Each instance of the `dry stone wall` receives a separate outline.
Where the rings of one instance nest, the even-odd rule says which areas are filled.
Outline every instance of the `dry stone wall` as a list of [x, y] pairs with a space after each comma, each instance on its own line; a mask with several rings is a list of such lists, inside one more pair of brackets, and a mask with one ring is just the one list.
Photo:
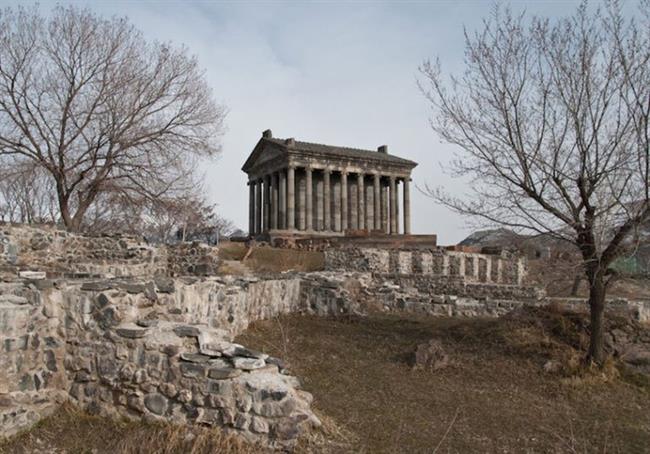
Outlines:
[[371, 272], [383, 274], [401, 274], [408, 275], [413, 274], [429, 276], [436, 275], [453, 277], [460, 276], [468, 282], [474, 282], [513, 285], [524, 285], [526, 273], [526, 258], [514, 255], [506, 251], [495, 254], [489, 254], [447, 250], [443, 248], [419, 249], [340, 248], [325, 250], [325, 262], [327, 270], [338, 270]]
[[349, 311], [351, 299], [348, 289], [357, 281], [325, 274], [301, 279], [300, 275], [286, 274], [272, 279], [208, 278], [156, 279], [149, 281], [109, 279], [89, 281], [42, 280], [40, 291], [31, 280], [17, 280], [0, 286], [0, 343], [2, 347], [0, 383], [0, 435], [8, 436], [30, 426], [64, 400], [69, 399], [92, 413], [213, 425], [237, 432], [248, 439], [284, 449], [292, 447], [299, 435], [320, 422], [310, 410], [311, 396], [300, 388], [300, 381], [288, 374], [281, 360], [234, 343], [232, 339], [252, 321], [291, 312], [334, 314]]
[[182, 243], [170, 246], [150, 244], [138, 237], [125, 235], [83, 236], [52, 228], [24, 226], [0, 226], [0, 274], [29, 270], [36, 270], [47, 273], [49, 277], [83, 278], [96, 277], [128, 277], [179, 276], [190, 275], [205, 276], [214, 274], [218, 265], [218, 248], [198, 243]]

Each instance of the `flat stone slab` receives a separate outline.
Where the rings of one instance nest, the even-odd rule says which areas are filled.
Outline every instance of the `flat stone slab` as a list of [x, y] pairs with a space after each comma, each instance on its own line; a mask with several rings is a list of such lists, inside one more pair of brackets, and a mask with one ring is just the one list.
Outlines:
[[243, 373], [240, 369], [231, 368], [215, 367], [208, 370], [208, 377], [215, 380], [228, 379], [237, 377]]
[[257, 358], [236, 357], [231, 360], [235, 368], [249, 371], [261, 368], [267, 365], [263, 359]]
[[46, 279], [47, 276], [45, 271], [20, 271], [19, 273], [19, 277], [27, 279], [38, 280]]
[[0, 303], [10, 303], [16, 305], [24, 305], [29, 304], [29, 300], [26, 298], [21, 296], [10, 294], [6, 294], [4, 295], [0, 295]]
[[199, 328], [195, 326], [185, 325], [179, 325], [175, 327], [174, 326], [173, 330], [176, 335], [180, 337], [198, 337], [200, 333]]
[[134, 326], [132, 327], [126, 327], [116, 328], [116, 332], [119, 336], [132, 339], [140, 338], [144, 337], [147, 333], [149, 329]]
[[101, 291], [108, 290], [114, 288], [114, 286], [112, 283], [105, 281], [96, 281], [94, 282], [86, 282], [81, 285], [81, 290], [88, 291]]
[[212, 357], [207, 355], [204, 355], [200, 353], [181, 353], [180, 357], [183, 361], [195, 363], [207, 363], [210, 359], [211, 361]]

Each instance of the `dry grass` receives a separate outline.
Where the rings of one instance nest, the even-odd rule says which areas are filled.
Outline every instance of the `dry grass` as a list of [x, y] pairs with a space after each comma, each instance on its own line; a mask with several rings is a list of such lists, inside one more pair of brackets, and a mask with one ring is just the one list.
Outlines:
[[[286, 357], [294, 374], [301, 377], [306, 389], [314, 394], [316, 408], [333, 418], [334, 424], [354, 433], [347, 437], [349, 445], [329, 452], [363, 452], [367, 453], [496, 452], [611, 453], [650, 452], [650, 389], [631, 384], [616, 372], [586, 371], [571, 374], [569, 366], [558, 375], [543, 372], [543, 366], [549, 358], [558, 360], [569, 359], [575, 354], [574, 343], [580, 342], [575, 323], [551, 312], [547, 321], [536, 323], [534, 313], [527, 319], [480, 320], [376, 315], [351, 320], [290, 316], [277, 321], [258, 322], [238, 341]], [[451, 357], [452, 365], [435, 373], [411, 368], [412, 355], [417, 345], [433, 338], [440, 339]]]
[[[324, 269], [324, 254], [320, 252], [278, 248], [274, 248], [267, 246], [260, 246], [253, 249], [252, 253], [243, 263], [248, 269], [254, 272], [267, 273], [276, 273], [291, 270], [308, 272], [309, 271], [318, 271]], [[241, 261], [246, 254], [247, 248], [244, 243], [234, 242], [225, 242], [220, 245], [219, 252], [220, 259], [227, 260]], [[221, 274], [227, 274], [238, 271], [233, 267], [223, 266], [219, 269]]]
[[42, 420], [32, 429], [0, 443], [0, 453], [62, 453], [137, 454], [144, 453], [171, 454], [181, 453], [194, 454], [218, 453], [223, 454], [252, 454], [265, 452], [258, 447], [247, 444], [234, 436], [225, 434], [220, 430], [201, 427], [190, 427], [159, 423], [132, 422], [91, 416], [70, 405], [64, 405], [51, 416]]

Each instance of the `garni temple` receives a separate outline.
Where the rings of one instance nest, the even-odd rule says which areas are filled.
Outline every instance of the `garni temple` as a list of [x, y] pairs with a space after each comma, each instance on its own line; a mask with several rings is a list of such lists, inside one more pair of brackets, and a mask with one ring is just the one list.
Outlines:
[[266, 130], [241, 169], [248, 175], [249, 195], [249, 232], [252, 237], [270, 237], [288, 235], [329, 236], [341, 236], [363, 232], [376, 235], [409, 235], [411, 231], [410, 188], [411, 173], [417, 163], [388, 153], [388, 147], [383, 145], [374, 150], [369, 150], [327, 145], [299, 141], [292, 138], [274, 138], [270, 130]]

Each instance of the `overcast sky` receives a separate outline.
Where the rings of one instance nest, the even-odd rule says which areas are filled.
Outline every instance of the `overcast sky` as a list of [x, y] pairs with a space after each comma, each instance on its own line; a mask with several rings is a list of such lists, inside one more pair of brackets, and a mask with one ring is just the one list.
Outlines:
[[[449, 161], [453, 148], [442, 143], [428, 125], [429, 110], [416, 85], [417, 68], [425, 59], [440, 56], [445, 70], [458, 72], [462, 68], [463, 48], [463, 26], [474, 31], [490, 13], [492, 1], [401, 2], [176, 2], [75, 1], [79, 5], [85, 5], [101, 14], [127, 16], [148, 38], [184, 44], [198, 57], [218, 101], [228, 106], [227, 130], [223, 138], [223, 155], [204, 169], [212, 201], [217, 203], [221, 214], [247, 230], [248, 192], [241, 166], [265, 129], [271, 129], [276, 137], [294, 137], [299, 140], [372, 149], [382, 144], [389, 145], [389, 152], [420, 163], [412, 175], [416, 186], [442, 184], [457, 192], [463, 192], [462, 184], [451, 179], [442, 172], [440, 164]], [[455, 243], [468, 235], [466, 220], [435, 204], [417, 190], [412, 190], [412, 221], [414, 233], [437, 233], [441, 244]], [[573, 12], [576, 2], [565, 1], [511, 2], [513, 9], [549, 16], [565, 15]], [[41, 1], [41, 10], [49, 10], [55, 2]]]

